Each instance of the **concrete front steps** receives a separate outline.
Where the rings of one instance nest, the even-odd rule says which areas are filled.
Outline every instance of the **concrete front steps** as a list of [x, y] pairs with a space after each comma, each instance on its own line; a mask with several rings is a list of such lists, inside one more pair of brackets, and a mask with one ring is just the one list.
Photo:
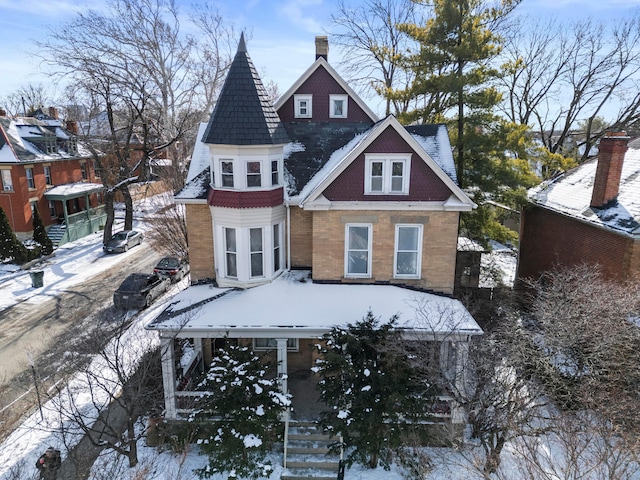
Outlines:
[[339, 468], [339, 458], [335, 455], [328, 455], [330, 444], [335, 442], [336, 438], [323, 434], [313, 422], [290, 422], [289, 427], [288, 441], [285, 456], [286, 467], [284, 472], [281, 476], [281, 480], [336, 480]]

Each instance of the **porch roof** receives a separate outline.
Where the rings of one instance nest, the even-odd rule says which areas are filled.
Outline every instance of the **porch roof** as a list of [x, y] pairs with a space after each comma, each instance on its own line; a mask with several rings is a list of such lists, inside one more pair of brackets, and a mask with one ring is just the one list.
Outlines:
[[45, 191], [44, 196], [50, 200], [66, 200], [81, 197], [87, 194], [92, 194], [104, 190], [103, 184], [83, 182], [74, 183], [59, 185], [51, 188]]
[[386, 322], [394, 315], [398, 315], [398, 327], [406, 331], [419, 332], [424, 339], [439, 339], [450, 336], [478, 335], [484, 333], [460, 301], [451, 298], [388, 285], [323, 284], [311, 282], [309, 271], [286, 272], [271, 283], [247, 289], [229, 288], [217, 288], [209, 285], [193, 286], [176, 295], [170, 305], [146, 328], [181, 337], [220, 337], [226, 335], [230, 337], [306, 338], [319, 336], [330, 331], [335, 325], [344, 327], [349, 323], [354, 324], [365, 316], [369, 310], [382, 322]]

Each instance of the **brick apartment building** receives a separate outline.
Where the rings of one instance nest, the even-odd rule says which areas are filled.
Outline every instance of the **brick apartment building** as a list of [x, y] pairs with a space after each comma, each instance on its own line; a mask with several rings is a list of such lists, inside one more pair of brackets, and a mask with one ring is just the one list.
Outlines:
[[[8, 117], [5, 111], [0, 108], [0, 205], [7, 215], [11, 227], [19, 239], [23, 240], [31, 237], [33, 232], [32, 222], [33, 210], [37, 208], [47, 229], [62, 227], [68, 240], [96, 231], [104, 220], [102, 215], [95, 210], [101, 205], [102, 184], [98, 182], [91, 154], [77, 139], [77, 122], [64, 123], [59, 119], [56, 108], [50, 108], [48, 114], [39, 111], [35, 117]], [[73, 238], [68, 237], [74, 231]]]

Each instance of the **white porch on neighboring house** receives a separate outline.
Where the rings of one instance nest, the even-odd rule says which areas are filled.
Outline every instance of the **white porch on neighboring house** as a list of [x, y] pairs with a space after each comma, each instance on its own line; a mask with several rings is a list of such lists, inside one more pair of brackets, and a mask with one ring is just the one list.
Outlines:
[[[483, 334], [481, 329], [459, 301], [449, 298], [387, 285], [352, 285], [314, 284], [308, 278], [308, 272], [289, 272], [269, 284], [244, 290], [215, 288], [211, 286], [194, 286], [177, 295], [174, 301], [148, 328], [159, 332], [161, 340], [163, 382], [165, 397], [165, 418], [169, 420], [183, 419], [189, 415], [195, 397], [201, 394], [195, 390], [196, 371], [202, 375], [221, 342], [232, 341], [271, 353], [277, 366], [277, 374], [283, 392], [290, 392], [289, 376], [304, 377], [315, 363], [316, 345], [323, 334], [330, 332], [333, 327], [356, 323], [368, 314], [369, 309], [384, 324], [394, 315], [399, 315], [398, 326], [409, 340], [437, 342], [441, 367], [447, 377], [456, 382], [463, 381], [462, 369], [465, 361], [468, 344], [472, 336]], [[310, 381], [306, 388], [311, 388], [314, 383]], [[294, 397], [294, 416], [296, 402]]]

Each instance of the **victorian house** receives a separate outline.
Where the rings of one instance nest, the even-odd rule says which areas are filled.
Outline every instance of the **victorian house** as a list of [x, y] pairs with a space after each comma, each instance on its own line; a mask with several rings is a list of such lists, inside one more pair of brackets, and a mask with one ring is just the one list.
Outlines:
[[5, 211], [11, 227], [19, 239], [24, 240], [31, 237], [33, 233], [32, 219], [33, 211], [37, 209], [52, 240], [58, 245], [97, 231], [104, 225], [106, 217], [102, 208], [101, 194], [104, 188], [98, 179], [91, 153], [78, 139], [78, 125], [75, 121], [61, 122], [55, 108], [50, 108], [47, 114], [39, 110], [33, 117], [10, 117], [0, 108], [0, 207]]
[[200, 130], [185, 188], [174, 196], [177, 203], [185, 204], [192, 283], [147, 327], [160, 333], [167, 419], [181, 419], [188, 414], [196, 393], [194, 378], [207, 367], [216, 349], [230, 341], [273, 353], [283, 389], [293, 394], [293, 417], [304, 410], [295, 397], [307, 394], [297, 380], [311, 378], [318, 338], [331, 329], [361, 320], [370, 311], [384, 322], [398, 313], [399, 325], [408, 336], [435, 344], [444, 372], [457, 382], [470, 338], [483, 332], [459, 301], [453, 299], [459, 213], [474, 208], [474, 204], [457, 185], [450, 143], [445, 125], [402, 126], [392, 115], [380, 120], [328, 63], [326, 37], [316, 37], [316, 59], [283, 96], [272, 106], [242, 39], [210, 121]]

